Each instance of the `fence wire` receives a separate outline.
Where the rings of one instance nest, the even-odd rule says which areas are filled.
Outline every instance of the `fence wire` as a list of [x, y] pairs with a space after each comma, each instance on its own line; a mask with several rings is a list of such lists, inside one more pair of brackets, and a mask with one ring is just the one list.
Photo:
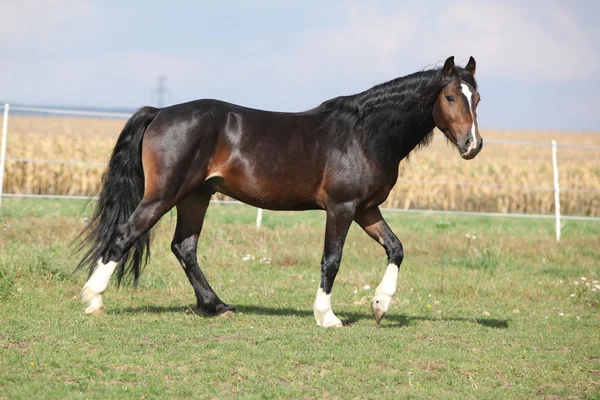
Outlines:
[[[22, 106], [10, 106], [11, 111], [29, 112], [40, 114], [51, 114], [90, 117], [126, 119], [131, 117], [131, 113], [77, 110], [53, 108]], [[400, 178], [396, 182], [431, 184], [436, 185], [447, 185], [513, 189], [515, 190], [552, 192], [556, 189], [552, 187], [517, 185], [508, 185], [495, 183], [455, 181], [429, 180]], [[397, 209], [384, 209], [390, 212], [420, 212], [446, 214], [492, 216], [500, 216], [526, 218], [554, 218], [554, 215], [476, 212], [460, 211]], [[59, 160], [5, 157], [6, 161], [29, 163], [75, 165], [106, 166], [107, 162], [96, 162], [72, 160]], [[4, 197], [21, 198], [44, 198], [57, 199], [96, 200], [96, 197], [59, 195], [3, 193], [0, 192], [0, 199]], [[493, 139], [485, 139], [486, 143], [532, 146], [541, 147], [552, 147], [551, 143], [528, 141]], [[573, 144], [556, 144], [556, 147], [583, 150], [600, 150], [600, 146], [596, 146]], [[559, 193], [600, 193], [598, 189], [560, 188]], [[600, 221], [598, 217], [562, 216], [562, 218], [570, 220], [587, 220]], [[213, 200], [212, 203], [227, 204], [244, 204], [235, 200]]]

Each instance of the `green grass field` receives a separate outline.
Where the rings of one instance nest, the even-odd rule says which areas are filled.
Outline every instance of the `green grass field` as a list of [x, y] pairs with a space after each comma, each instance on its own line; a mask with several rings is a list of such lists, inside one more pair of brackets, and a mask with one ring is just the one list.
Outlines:
[[109, 287], [105, 295], [106, 315], [87, 317], [78, 298], [86, 274], [72, 272], [77, 259], [69, 254], [69, 246], [91, 211], [82, 211], [85, 202], [3, 199], [0, 226], [0, 398], [320, 398], [324, 399], [403, 398], [600, 398], [600, 226], [598, 222], [566, 222], [560, 244], [554, 240], [553, 221], [415, 214], [387, 213], [388, 223], [404, 243], [405, 253], [396, 297], [380, 329], [375, 327], [368, 303], [387, 266], [383, 249], [354, 225], [350, 232], [332, 298], [334, 311], [348, 325], [338, 330], [317, 328], [311, 309], [319, 281], [324, 222], [324, 212], [283, 213], [265, 212], [263, 230], [254, 228], [255, 209], [243, 206], [211, 205], [198, 251], [202, 267], [220, 298], [240, 309], [234, 319], [198, 317], [194, 312], [195, 297], [183, 272], [169, 249], [176, 218], [166, 215], [155, 229], [152, 260], [142, 276], [139, 289]]

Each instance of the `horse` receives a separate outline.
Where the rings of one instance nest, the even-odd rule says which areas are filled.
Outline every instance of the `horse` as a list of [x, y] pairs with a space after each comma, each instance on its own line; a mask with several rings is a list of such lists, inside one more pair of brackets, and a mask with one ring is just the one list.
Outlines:
[[102, 178], [98, 202], [92, 218], [79, 236], [83, 256], [76, 269], [88, 268], [88, 279], [80, 293], [88, 314], [103, 313], [102, 297], [114, 272], [119, 285], [124, 277], [137, 279], [150, 254], [149, 231], [165, 213], [176, 206], [177, 222], [171, 248], [182, 267], [196, 295], [198, 311], [207, 317], [231, 314], [236, 308], [222, 301], [210, 286], [197, 261], [197, 245], [211, 196], [218, 192], [255, 207], [272, 210], [326, 210], [326, 223], [320, 281], [313, 307], [316, 324], [322, 327], [339, 327], [343, 325], [331, 308], [332, 287], [339, 269], [346, 235], [353, 220], [385, 249], [388, 265], [370, 304], [377, 326], [387, 312], [396, 289], [399, 270], [404, 257], [403, 247], [382, 216], [379, 207], [397, 181], [399, 164], [412, 150], [429, 145], [436, 126], [456, 148], [463, 159], [472, 159], [481, 151], [483, 142], [478, 130], [476, 109], [480, 99], [475, 78], [476, 62], [472, 56], [464, 68], [455, 65], [454, 57], [449, 57], [441, 67], [421, 71], [380, 84], [358, 94], [333, 98], [308, 111], [300, 112], [273, 112], [248, 108], [212, 99], [203, 99], [162, 108], [143, 107], [127, 121], [118, 139]]

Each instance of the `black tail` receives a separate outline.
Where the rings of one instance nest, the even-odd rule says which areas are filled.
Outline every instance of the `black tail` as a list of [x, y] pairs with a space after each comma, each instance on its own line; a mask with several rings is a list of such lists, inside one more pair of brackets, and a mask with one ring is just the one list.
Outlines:
[[[79, 263], [77, 269], [88, 267], [88, 277], [94, 272], [98, 260], [104, 257], [115, 236], [117, 227], [127, 221], [130, 216], [143, 198], [145, 181], [143, 171], [141, 157], [141, 144], [144, 133], [148, 126], [158, 113], [159, 109], [145, 106], [132, 116], [125, 125], [119, 137], [106, 170], [103, 174], [98, 202], [92, 219], [80, 235], [80, 249], [90, 246]], [[148, 233], [140, 238], [128, 252], [123, 255], [117, 266], [116, 274], [119, 285], [124, 277], [129, 275], [133, 276], [135, 284], [139, 276], [142, 264], [146, 264], [150, 256], [150, 238]]]

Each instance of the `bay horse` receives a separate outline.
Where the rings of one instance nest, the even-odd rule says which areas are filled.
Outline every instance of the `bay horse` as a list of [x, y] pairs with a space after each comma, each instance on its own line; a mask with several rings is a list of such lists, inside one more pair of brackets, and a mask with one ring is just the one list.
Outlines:
[[211, 196], [219, 192], [253, 206], [273, 210], [298, 210], [321, 209], [326, 211], [326, 224], [320, 283], [313, 308], [317, 326], [338, 327], [343, 325], [333, 312], [330, 299], [346, 236], [353, 220], [386, 250], [388, 266], [370, 304], [377, 325], [385, 314], [396, 291], [398, 272], [404, 256], [403, 247], [382, 216], [379, 207], [397, 181], [399, 164], [413, 149], [428, 145], [437, 126], [466, 160], [476, 157], [482, 147], [475, 111], [480, 98], [474, 76], [476, 64], [472, 56], [464, 68], [455, 65], [453, 57], [449, 57], [442, 67], [418, 72], [376, 86], [358, 94], [331, 99], [308, 111], [296, 113], [272, 112], [248, 108], [212, 99], [199, 100], [160, 109], [143, 107], [127, 121], [119, 137], [102, 180], [98, 203], [92, 218], [80, 236], [82, 249], [89, 246], [77, 268], [89, 268], [88, 280], [82, 290], [82, 300], [87, 303], [86, 314], [101, 313], [104, 308], [102, 297], [114, 272], [119, 282], [126, 276], [138, 277], [149, 256], [149, 229], [174, 206], [177, 210], [177, 223], [171, 249], [183, 268], [195, 292], [199, 311], [209, 317], [234, 312], [235, 308], [223, 302], [211, 288], [197, 261], [197, 244]]

